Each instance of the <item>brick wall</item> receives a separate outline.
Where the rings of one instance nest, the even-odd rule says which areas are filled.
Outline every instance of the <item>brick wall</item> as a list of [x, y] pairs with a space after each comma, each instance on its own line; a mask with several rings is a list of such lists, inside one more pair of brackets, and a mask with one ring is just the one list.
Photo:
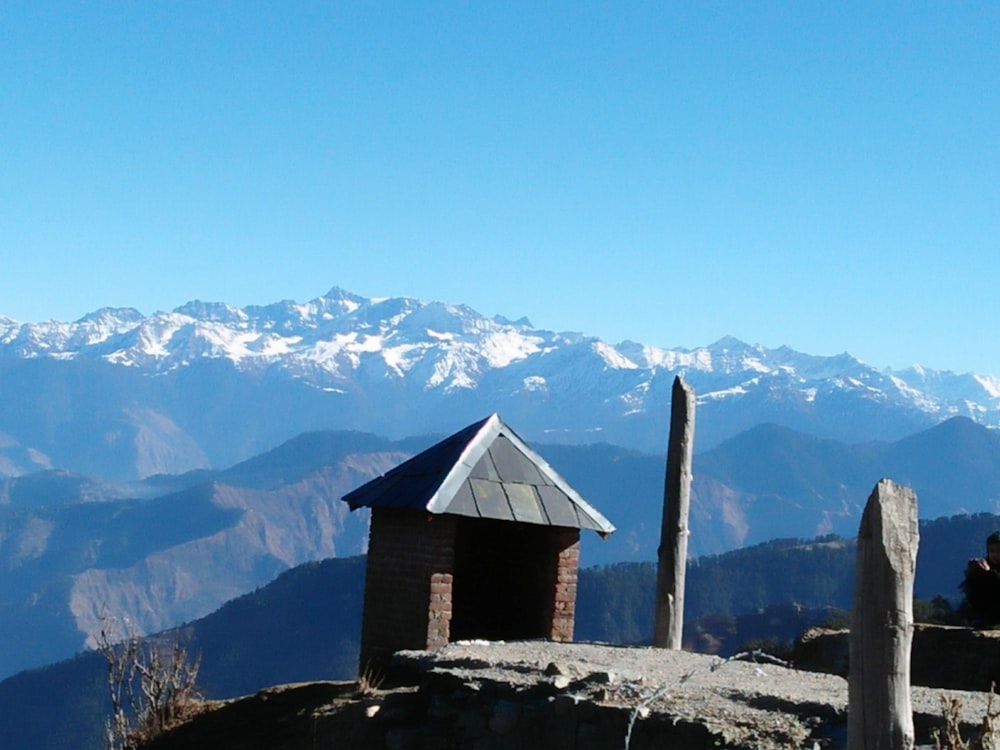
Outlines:
[[377, 508], [372, 511], [367, 567], [361, 643], [360, 669], [379, 668], [395, 650], [437, 648], [447, 644], [451, 612], [451, 590], [456, 520], [454, 516], [438, 515], [403, 509]]
[[549, 637], [555, 641], [572, 641], [574, 632], [578, 566], [579, 562], [579, 530], [567, 528], [553, 529], [552, 542], [554, 547], [553, 552], [557, 556], [551, 617], [551, 627]]
[[453, 574], [449, 572], [433, 572], [430, 578], [430, 598], [426, 637], [426, 648], [432, 650], [444, 647], [449, 641], [449, 627], [452, 615], [452, 590]]
[[[455, 541], [461, 527], [459, 517], [405, 509], [377, 508], [372, 510], [361, 641], [360, 671], [384, 668], [392, 652], [405, 649], [439, 649], [450, 641], [455, 565]], [[516, 543], [492, 550], [493, 555], [502, 550], [503, 555], [488, 564], [488, 577], [505, 575], [504, 562], [531, 559], [522, 545], [533, 546], [546, 562], [536, 569], [543, 577], [532, 576], [533, 582], [521, 573], [513, 577], [537, 594], [530, 594], [526, 589], [524, 600], [530, 606], [540, 606], [536, 616], [544, 616], [545, 628], [530, 637], [546, 636], [555, 641], [573, 641], [579, 548], [579, 529], [551, 527], [534, 527], [512, 537]]]

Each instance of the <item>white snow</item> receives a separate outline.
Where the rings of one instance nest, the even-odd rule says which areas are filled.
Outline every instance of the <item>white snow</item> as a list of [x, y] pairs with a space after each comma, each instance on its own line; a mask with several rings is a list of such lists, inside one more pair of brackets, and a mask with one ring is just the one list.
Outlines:
[[924, 393], [912, 387], [907, 383], [898, 377], [890, 375], [889, 380], [899, 391], [902, 395], [910, 400], [916, 406], [927, 411], [932, 411], [936, 409], [939, 404], [937, 400], [929, 397]]
[[386, 347], [381, 350], [382, 356], [387, 366], [395, 372], [399, 377], [404, 377], [412, 364], [412, 359], [408, 355], [415, 351], [419, 351], [421, 347], [415, 344], [409, 344], [391, 347]]
[[447, 390], [474, 388], [476, 382], [471, 376], [468, 367], [464, 367], [463, 357], [461, 352], [453, 352], [434, 363], [432, 376], [425, 383], [425, 389], [431, 389], [445, 384]]
[[540, 351], [541, 338], [526, 336], [515, 330], [509, 328], [490, 333], [482, 341], [480, 351], [483, 358], [489, 366], [497, 368], [505, 367], [516, 361], [523, 360]]
[[731, 387], [701, 394], [696, 394], [696, 402], [716, 401], [741, 396], [749, 392], [746, 384], [759, 385], [759, 379], [753, 379], [747, 383], [737, 384]]
[[603, 404], [614, 404], [618, 416], [648, 409], [651, 398], [664, 399], [663, 379], [676, 372], [694, 386], [700, 403], [737, 399], [757, 389], [795, 389], [807, 403], [815, 403], [820, 393], [836, 388], [934, 415], [967, 414], [988, 425], [1000, 425], [1000, 378], [990, 375], [962, 375], [915, 366], [897, 373], [877, 370], [846, 354], [829, 357], [806, 355], [783, 346], [774, 350], [728, 338], [697, 350], [668, 349], [627, 341], [615, 346], [583, 334], [550, 332], [483, 316], [464, 306], [396, 298], [360, 299], [353, 295], [318, 299], [306, 304], [290, 302], [242, 310], [218, 304], [144, 316], [134, 310], [105, 308], [72, 323], [51, 322], [24, 324], [0, 316], [0, 358], [97, 359], [154, 373], [165, 373], [203, 358], [227, 358], [239, 368], [257, 372], [273, 365], [323, 391], [338, 392], [361, 371], [377, 378], [387, 375], [415, 381], [415, 388], [451, 391], [476, 388], [487, 378], [497, 393], [542, 392], [552, 388], [579, 387]]
[[638, 369], [638, 365], [631, 360], [624, 356], [614, 348], [607, 344], [601, 341], [597, 341], [592, 344], [593, 351], [612, 369]]
[[302, 341], [302, 336], [283, 337], [271, 334], [267, 334], [259, 337], [253, 342], [256, 346], [248, 347], [257, 355], [268, 358], [275, 358], [292, 353], [295, 349], [296, 345]]
[[984, 390], [991, 398], [1000, 399], [1000, 378], [993, 376], [985, 376], [975, 375], [974, 379], [982, 386]]
[[545, 378], [541, 376], [534, 375], [526, 377], [522, 380], [522, 386], [524, 391], [532, 392], [537, 391], [547, 391], [547, 382]]
[[623, 394], [620, 399], [625, 407], [624, 415], [640, 413], [644, 412], [649, 389], [649, 383], [645, 382]]
[[432, 339], [440, 341], [453, 341], [455, 338], [455, 334], [451, 333], [442, 333], [429, 328], [425, 329], [428, 336]]

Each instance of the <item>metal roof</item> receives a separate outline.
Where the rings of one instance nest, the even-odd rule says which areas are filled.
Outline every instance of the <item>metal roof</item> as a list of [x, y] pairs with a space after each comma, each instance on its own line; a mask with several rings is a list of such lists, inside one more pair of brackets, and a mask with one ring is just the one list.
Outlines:
[[606, 518], [590, 505], [535, 452], [522, 441], [495, 413], [467, 427], [342, 497], [353, 510], [359, 507], [391, 507], [421, 509], [436, 514], [450, 514], [593, 530], [605, 537], [616, 529]]

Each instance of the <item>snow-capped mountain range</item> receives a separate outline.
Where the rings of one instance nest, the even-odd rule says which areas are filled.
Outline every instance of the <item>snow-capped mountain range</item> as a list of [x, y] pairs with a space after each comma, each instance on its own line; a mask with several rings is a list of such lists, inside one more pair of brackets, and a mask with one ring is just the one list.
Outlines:
[[[770, 349], [727, 338], [697, 349], [668, 349], [627, 341], [615, 345], [584, 334], [538, 330], [527, 321], [485, 317], [465, 306], [403, 298], [365, 298], [334, 287], [329, 293], [303, 304], [287, 301], [241, 309], [220, 303], [190, 302], [172, 311], [144, 315], [133, 309], [104, 308], [73, 322], [22, 323], [0, 316], [0, 383], [5, 397], [0, 412], [0, 473], [8, 473], [51, 465], [126, 477], [234, 462], [309, 429], [359, 429], [393, 437], [450, 432], [496, 410], [527, 439], [544, 442], [607, 442], [659, 453], [665, 446], [672, 381], [679, 374], [695, 388], [698, 404], [696, 443], [700, 451], [759, 423], [773, 422], [816, 435], [854, 442], [896, 438], [960, 414], [988, 426], [1000, 426], [1000, 379], [993, 376], [934, 371], [917, 367], [898, 371], [876, 369], [847, 354], [822, 358], [782, 348]], [[111, 449], [126, 446], [135, 453], [135, 467], [104, 465]]]

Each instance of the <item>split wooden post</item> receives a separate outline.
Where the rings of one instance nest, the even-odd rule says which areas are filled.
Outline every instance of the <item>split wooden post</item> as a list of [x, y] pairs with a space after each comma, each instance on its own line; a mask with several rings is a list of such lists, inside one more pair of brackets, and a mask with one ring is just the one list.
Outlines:
[[671, 413], [664, 492], [664, 503], [658, 559], [657, 584], [653, 646], [680, 651], [682, 638], [685, 580], [689, 531], [688, 522], [692, 473], [692, 457], [695, 416], [695, 393], [678, 375], [673, 382]]
[[850, 633], [848, 724], [848, 750], [912, 750], [915, 741], [910, 696], [910, 659], [913, 629], [912, 595], [919, 535], [916, 496], [912, 489], [881, 479], [869, 498], [862, 516], [857, 543], [857, 565], [855, 575], [855, 591]]

